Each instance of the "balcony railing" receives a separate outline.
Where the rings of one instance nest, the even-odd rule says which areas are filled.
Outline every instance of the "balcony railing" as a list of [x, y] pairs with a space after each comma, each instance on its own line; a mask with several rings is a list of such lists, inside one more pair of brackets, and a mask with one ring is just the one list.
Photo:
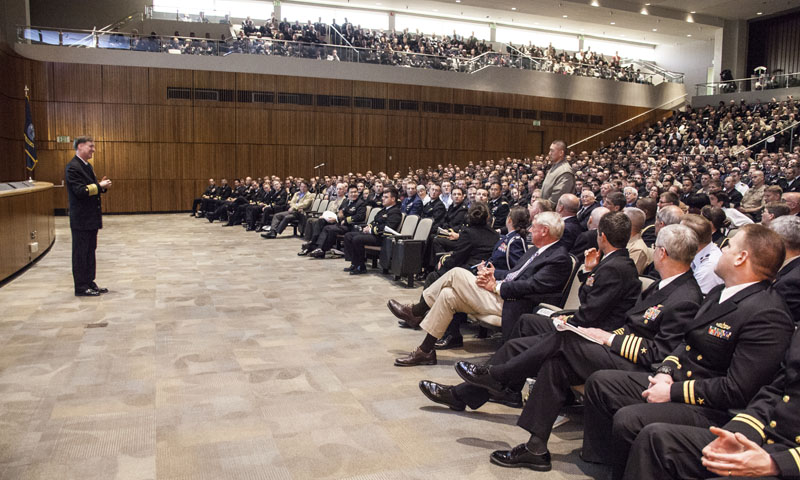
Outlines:
[[[621, 67], [555, 61], [549, 58], [537, 58], [515, 52], [511, 53], [488, 52], [474, 57], [467, 57], [456, 54], [444, 56], [392, 50], [388, 48], [382, 50], [330, 44], [279, 40], [257, 37], [240, 37], [220, 39], [158, 36], [144, 36], [118, 32], [101, 32], [24, 26], [17, 29], [18, 42], [84, 48], [112, 49], [187, 55], [224, 56], [235, 54], [263, 55], [397, 66], [469, 73], [474, 73], [490, 67], [513, 68], [645, 84], [660, 83], [664, 78], [661, 74], [638, 72], [631, 66]], [[681, 76], [670, 80], [682, 82]]]
[[696, 84], [696, 95], [700, 96], [707, 95], [715, 95], [728, 93], [780, 89], [785, 88], [800, 87], [800, 71], [795, 73], [775, 75], [776, 74], [764, 74], [748, 78], [734, 79], [727, 81]]

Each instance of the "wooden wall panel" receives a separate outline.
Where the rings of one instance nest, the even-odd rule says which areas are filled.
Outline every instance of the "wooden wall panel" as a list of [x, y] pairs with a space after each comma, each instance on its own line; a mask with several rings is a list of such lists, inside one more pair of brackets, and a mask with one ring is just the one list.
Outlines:
[[53, 78], [53, 100], [63, 102], [102, 102], [102, 67], [98, 65], [55, 63], [52, 70]]
[[389, 84], [361, 81], [353, 81], [353, 97], [380, 98], [387, 98], [389, 89]]
[[151, 195], [151, 187], [149, 179], [128, 179], [116, 180], [112, 179], [112, 188], [102, 197], [102, 204], [103, 212], [145, 212], [152, 211], [150, 199]]
[[304, 93], [315, 94], [315, 87], [316, 79], [309, 77], [301, 77], [275, 76], [275, 88], [277, 92]]
[[57, 136], [68, 136], [72, 138], [83, 135], [91, 135], [96, 141], [102, 141], [104, 137], [102, 125], [103, 113], [102, 104], [96, 103], [53, 103], [50, 118], [50, 138], [53, 139]]
[[258, 177], [277, 175], [276, 148], [274, 145], [249, 145], [237, 144], [235, 152], [235, 171], [247, 175]]
[[422, 135], [422, 147], [432, 149], [454, 149], [457, 142], [455, 131], [458, 126], [458, 120], [435, 118], [420, 118]]
[[458, 120], [453, 133], [455, 138], [455, 148], [459, 150], [477, 150], [482, 149], [484, 142], [485, 124], [478, 120]]
[[193, 149], [191, 144], [181, 143], [148, 143], [149, 149], [150, 173], [152, 179], [161, 179], [165, 180], [185, 178], [193, 178], [194, 173], [189, 167], [193, 157]]
[[[243, 73], [236, 73], [236, 85], [238, 90], [259, 91], [270, 91], [274, 92], [276, 89], [276, 76], [272, 75], [253, 74]], [[243, 104], [242, 106], [247, 106], [247, 104]]]
[[281, 177], [292, 176], [299, 176], [307, 178], [313, 174], [314, 160], [314, 147], [310, 146], [281, 145], [276, 148], [277, 155], [276, 168], [276, 175]]
[[421, 144], [421, 118], [418, 116], [413, 117], [399, 116], [389, 116], [387, 123], [387, 146], [395, 147], [418, 148]]
[[148, 110], [145, 105], [127, 104], [102, 104], [103, 135], [103, 139], [107, 141], [126, 141], [145, 142], [149, 140], [150, 136], [150, 129], [148, 125]]
[[194, 139], [194, 118], [192, 106], [169, 106], [149, 105], [147, 108], [147, 115], [150, 141], [159, 142], [178, 142], [191, 143]]
[[385, 115], [373, 115], [355, 114], [352, 117], [353, 133], [353, 146], [360, 146], [383, 147], [387, 145], [387, 121], [388, 117]]
[[296, 111], [281, 110], [274, 112], [271, 128], [272, 136], [272, 143], [280, 145], [313, 145], [315, 112]]
[[273, 143], [272, 130], [272, 120], [273, 112], [268, 110], [241, 109], [236, 112], [237, 120], [237, 128], [236, 143], [268, 144]]
[[314, 145], [325, 146], [348, 146], [352, 145], [353, 125], [352, 121], [344, 121], [343, 115], [339, 113], [319, 112], [314, 114]]
[[[167, 212], [184, 210], [191, 207], [191, 200], [183, 201], [180, 183], [172, 179], [159, 179], [154, 177], [150, 179], [149, 188], [151, 199], [150, 198], [151, 205], [150, 210], [157, 212]], [[202, 192], [198, 191], [197, 196]]]
[[331, 174], [336, 174], [353, 172], [352, 155], [352, 147], [348, 146], [314, 146], [315, 160], [315, 165], [325, 164], [321, 171]]
[[367, 171], [371, 171], [376, 174], [381, 171], [386, 171], [387, 159], [387, 149], [383, 147], [353, 147], [352, 152], [352, 169], [358, 172], [366, 173]]
[[148, 102], [149, 96], [149, 79], [148, 70], [135, 67], [116, 66], [104, 65], [102, 68], [102, 90], [103, 94], [102, 99], [103, 103], [124, 104], [143, 104]]
[[167, 99], [167, 87], [172, 87], [193, 88], [193, 72], [188, 70], [149, 68], [148, 73], [149, 103], [155, 105], [191, 105], [193, 101], [181, 99], [179, 100], [173, 99]]
[[26, 62], [27, 67], [26, 82], [30, 89], [30, 97], [31, 101], [41, 101], [45, 102], [53, 100], [53, 88], [52, 84], [53, 80], [52, 67], [53, 63], [28, 60]]
[[237, 111], [233, 108], [194, 107], [193, 111], [194, 117], [194, 133], [196, 141], [203, 142], [236, 143]]

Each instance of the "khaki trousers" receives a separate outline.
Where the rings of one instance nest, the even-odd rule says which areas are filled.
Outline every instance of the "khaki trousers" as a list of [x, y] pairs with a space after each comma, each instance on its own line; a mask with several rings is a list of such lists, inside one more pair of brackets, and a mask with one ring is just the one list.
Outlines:
[[453, 268], [423, 291], [423, 298], [430, 309], [421, 323], [421, 328], [434, 337], [441, 339], [452, 319], [453, 313], [462, 312], [468, 314], [502, 316], [503, 301], [501, 297], [477, 286], [477, 278], [464, 268]]

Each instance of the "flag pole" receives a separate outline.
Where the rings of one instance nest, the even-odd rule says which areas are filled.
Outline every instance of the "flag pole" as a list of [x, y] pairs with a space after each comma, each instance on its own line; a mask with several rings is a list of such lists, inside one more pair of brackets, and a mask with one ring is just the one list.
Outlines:
[[[28, 101], [29, 92], [30, 90], [26, 83], [26, 85], [24, 86], [24, 90], [26, 101]], [[32, 170], [29, 170], [29, 176], [28, 180], [29, 182], [33, 182], [32, 174]]]

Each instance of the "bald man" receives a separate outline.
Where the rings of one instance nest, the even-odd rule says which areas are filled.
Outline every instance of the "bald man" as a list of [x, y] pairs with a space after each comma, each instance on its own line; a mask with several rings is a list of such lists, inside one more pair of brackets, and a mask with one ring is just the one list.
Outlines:
[[569, 251], [572, 249], [579, 235], [583, 232], [583, 228], [580, 223], [576, 215], [580, 207], [580, 201], [578, 197], [573, 194], [564, 193], [557, 202], [556, 211], [564, 221], [565, 225], [564, 233], [561, 238], [560, 243]]

